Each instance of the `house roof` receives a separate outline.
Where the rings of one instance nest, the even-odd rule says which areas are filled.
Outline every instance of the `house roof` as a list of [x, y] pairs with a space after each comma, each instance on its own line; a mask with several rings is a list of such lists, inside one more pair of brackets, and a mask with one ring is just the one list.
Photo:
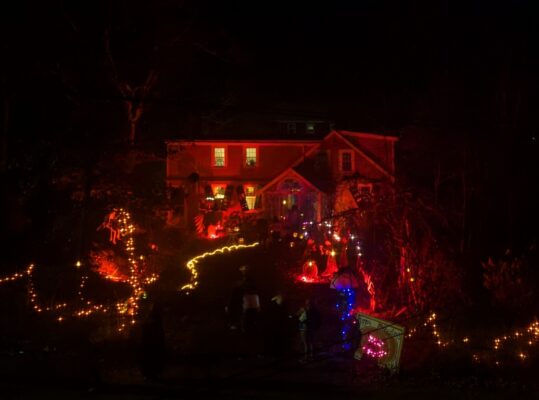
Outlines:
[[382, 140], [397, 141], [400, 139], [396, 136], [392, 135], [379, 134], [362, 132], [358, 132], [343, 130], [339, 130], [337, 131], [343, 135], [356, 137], [361, 138], [375, 139]]
[[225, 139], [220, 139], [216, 138], [214, 139], [210, 139], [194, 140], [186, 139], [168, 140], [164, 142], [167, 144], [205, 144], [209, 145], [214, 144], [253, 144], [276, 145], [288, 144], [293, 145], [306, 145], [304, 144], [313, 145], [318, 144], [322, 141], [319, 139], [303, 139], [305, 140], [297, 139], [265, 139], [261, 140], [249, 139], [233, 139], [229, 138]]
[[329, 138], [332, 135], [336, 135], [342, 140], [351, 148], [357, 152], [372, 165], [381, 172], [387, 177], [394, 181], [395, 178], [392, 173], [389, 172], [388, 169], [384, 166], [365, 150], [361, 148], [359, 143], [357, 141], [353, 141], [347, 138], [345, 134], [344, 134], [339, 131], [332, 131], [325, 139]]

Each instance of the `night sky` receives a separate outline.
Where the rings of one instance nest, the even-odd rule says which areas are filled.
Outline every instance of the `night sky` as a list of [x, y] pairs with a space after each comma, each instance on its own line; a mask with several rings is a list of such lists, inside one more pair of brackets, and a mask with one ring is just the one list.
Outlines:
[[[137, 144], [163, 155], [165, 139], [201, 136], [201, 121], [208, 118], [223, 126], [249, 112], [270, 119], [275, 112], [308, 119], [320, 118], [334, 120], [336, 128], [401, 135], [401, 170], [407, 180], [429, 185], [434, 160], [447, 157], [447, 176], [465, 151], [483, 172], [474, 177], [483, 202], [508, 191], [499, 187], [512, 181], [513, 204], [521, 204], [519, 218], [529, 224], [537, 214], [532, 190], [537, 177], [537, 88], [538, 53], [536, 11], [532, 1], [471, 1], [467, 2], [413, 1], [343, 1], [322, 3], [273, 1], [208, 1], [24, 2], [2, 6], [3, 49], [2, 86], [4, 109], [2, 166], [12, 170], [28, 170], [30, 175], [54, 165], [69, 166], [92, 163], [95, 154], [125, 144], [127, 129], [123, 99], [114, 79], [139, 87], [153, 70], [159, 75], [156, 83], [144, 97], [144, 112], [138, 127]], [[493, 205], [492, 216], [507, 215], [505, 199], [502, 205]]]

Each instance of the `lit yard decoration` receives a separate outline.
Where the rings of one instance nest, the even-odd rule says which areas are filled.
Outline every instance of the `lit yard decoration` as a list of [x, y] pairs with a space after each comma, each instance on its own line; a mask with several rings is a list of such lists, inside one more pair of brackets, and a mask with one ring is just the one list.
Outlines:
[[398, 370], [403, 343], [404, 333], [404, 327], [392, 323], [360, 312], [357, 312], [356, 316], [361, 334], [361, 342], [353, 357], [359, 360], [366, 356], [376, 359], [379, 366], [386, 368], [393, 372]]
[[437, 323], [437, 313], [431, 313], [424, 322], [409, 331], [405, 337], [411, 338], [425, 328], [431, 330], [433, 341], [441, 348], [450, 348], [454, 349], [458, 346], [465, 347], [470, 354], [473, 361], [477, 363], [484, 362], [494, 362], [494, 365], [498, 367], [502, 366], [502, 360], [508, 361], [512, 359], [520, 362], [524, 362], [530, 357], [532, 352], [537, 351], [536, 347], [539, 342], [539, 321], [535, 320], [528, 325], [520, 328], [512, 332], [508, 332], [495, 338], [483, 339], [471, 338], [467, 335], [459, 338], [452, 338], [445, 334], [442, 334]]
[[35, 265], [31, 264], [27, 269], [25, 272], [18, 272], [6, 277], [0, 278], [0, 284], [11, 282], [18, 280], [25, 277], [30, 276]]
[[226, 246], [222, 247], [210, 252], [206, 252], [191, 259], [186, 263], [186, 268], [190, 271], [191, 275], [189, 283], [186, 284], [179, 288], [179, 291], [184, 291], [188, 294], [198, 286], [198, 277], [197, 264], [201, 259], [218, 254], [223, 254], [226, 252], [231, 252], [237, 250], [248, 248], [252, 248], [258, 246], [260, 242], [256, 242], [248, 245], [242, 244]]
[[[139, 301], [145, 294], [145, 287], [151, 284], [157, 280], [158, 274], [144, 275], [143, 256], [137, 257], [135, 247], [133, 235], [135, 228], [131, 221], [130, 213], [123, 209], [115, 209], [107, 216], [105, 221], [98, 229], [106, 228], [110, 230], [109, 240], [115, 245], [121, 240], [126, 252], [129, 264], [129, 275], [124, 279], [116, 279], [125, 281], [131, 286], [132, 292], [128, 299], [110, 305], [96, 304], [84, 297], [84, 290], [88, 276], [82, 275], [78, 290], [79, 301], [75, 304], [61, 303], [45, 305], [39, 301], [39, 297], [33, 281], [34, 264], [32, 264], [24, 271], [0, 279], [0, 284], [14, 281], [27, 277], [27, 290], [28, 302], [34, 311], [38, 313], [49, 312], [54, 313], [56, 321], [61, 322], [71, 317], [80, 318], [87, 317], [94, 314], [110, 314], [115, 312], [119, 319], [118, 332], [122, 331], [129, 325], [135, 324], [139, 308]], [[78, 261], [73, 264], [78, 268], [82, 267], [82, 262]]]

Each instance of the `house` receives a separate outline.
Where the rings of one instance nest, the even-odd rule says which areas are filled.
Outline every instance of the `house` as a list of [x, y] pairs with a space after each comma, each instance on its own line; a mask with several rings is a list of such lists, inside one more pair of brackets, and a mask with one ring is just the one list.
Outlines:
[[210, 211], [227, 212], [234, 209], [240, 213], [255, 213], [270, 219], [285, 218], [292, 211], [297, 211], [304, 220], [319, 220], [333, 213], [360, 206], [363, 201], [391, 191], [395, 178], [394, 149], [398, 137], [366, 133], [334, 130], [321, 139], [310, 138], [302, 140], [286, 139], [280, 140], [172, 140], [167, 142], [167, 164], [166, 175], [167, 185], [170, 189], [173, 208], [169, 216], [169, 222], [194, 227], [195, 218]]

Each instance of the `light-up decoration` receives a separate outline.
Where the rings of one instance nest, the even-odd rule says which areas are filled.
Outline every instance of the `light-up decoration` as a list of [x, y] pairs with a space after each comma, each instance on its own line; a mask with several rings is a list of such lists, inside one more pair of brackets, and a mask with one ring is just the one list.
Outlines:
[[355, 303], [355, 291], [351, 288], [340, 289], [340, 299], [336, 306], [337, 310], [338, 310], [341, 323], [341, 334], [342, 346], [345, 350], [349, 350], [351, 347], [350, 336], [352, 332], [352, 328], [356, 323], [356, 322], [351, 313]]
[[338, 270], [337, 261], [335, 255], [336, 257], [336, 252], [332, 249], [328, 257], [327, 258], [326, 268], [322, 274], [322, 276], [329, 277], [333, 276]]
[[393, 372], [397, 371], [399, 367], [404, 337], [404, 327], [359, 311], [355, 316], [361, 333], [361, 342], [353, 357], [360, 360], [364, 354], [376, 359], [379, 366], [386, 368]]
[[[143, 268], [140, 264], [144, 259], [143, 255], [136, 257], [133, 234], [135, 230], [134, 226], [131, 222], [129, 213], [122, 209], [116, 209], [107, 216], [105, 222], [97, 229], [108, 228], [111, 232], [109, 239], [114, 245], [119, 240], [125, 238], [124, 244], [130, 267], [130, 273], [127, 280], [132, 289], [132, 295], [125, 300], [112, 305], [95, 304], [85, 299], [83, 291], [89, 276], [83, 275], [78, 289], [79, 303], [83, 307], [77, 308], [67, 303], [61, 303], [45, 306], [39, 302], [39, 297], [32, 278], [35, 268], [32, 263], [25, 272], [20, 272], [0, 279], [0, 284], [14, 281], [27, 276], [27, 294], [29, 304], [36, 313], [51, 312], [56, 313], [55, 320], [61, 322], [70, 317], [87, 317], [97, 313], [106, 314], [116, 312], [120, 319], [118, 331], [121, 332], [126, 326], [135, 324], [139, 306], [138, 302], [145, 294], [144, 287], [156, 281], [158, 277], [156, 273], [143, 278]], [[76, 267], [82, 266], [82, 262], [78, 261], [74, 263]]]
[[424, 322], [409, 331], [406, 337], [410, 338], [417, 334], [424, 328], [430, 328], [432, 333], [432, 337], [435, 343], [442, 348], [459, 346], [466, 346], [471, 353], [470, 343], [478, 349], [490, 349], [482, 354], [476, 352], [471, 354], [472, 360], [477, 363], [482, 361], [489, 362], [493, 362], [498, 367], [502, 365], [501, 358], [507, 358], [508, 354], [513, 356], [517, 360], [523, 362], [531, 356], [528, 352], [531, 348], [539, 343], [539, 321], [536, 320], [525, 327], [492, 339], [472, 341], [467, 335], [461, 338], [450, 338], [447, 334], [442, 335], [436, 322], [437, 318], [437, 313], [431, 313]]
[[186, 263], [186, 266], [189, 271], [191, 275], [189, 283], [186, 284], [179, 288], [179, 291], [184, 291], [187, 295], [198, 286], [198, 276], [197, 265], [199, 261], [207, 257], [212, 256], [218, 254], [223, 254], [226, 252], [230, 252], [242, 249], [256, 247], [260, 243], [256, 242], [248, 245], [242, 244], [226, 246], [219, 248], [210, 252], [206, 252], [191, 259]]
[[11, 275], [6, 277], [0, 278], [0, 284], [2, 284], [15, 281], [28, 276], [31, 275], [34, 266], [32, 263], [27, 269], [25, 272], [17, 272]]
[[370, 298], [369, 305], [369, 311], [374, 312], [376, 308], [376, 299], [375, 294], [376, 296], [375, 288], [374, 284], [371, 278], [371, 275], [366, 272], [361, 266], [359, 270], [363, 277], [364, 283], [366, 284], [368, 293], [369, 293]]
[[128, 280], [128, 276], [121, 271], [119, 266], [114, 257], [114, 253], [112, 250], [96, 251], [97, 252], [91, 251], [90, 256], [91, 264], [98, 267], [94, 269], [102, 276], [106, 279], [111, 280], [117, 282], [125, 282]]
[[320, 279], [318, 275], [318, 268], [317, 263], [313, 260], [307, 260], [303, 265], [302, 269], [302, 273], [296, 277], [297, 280], [306, 283], [319, 283]]
[[[125, 248], [128, 258], [130, 273], [127, 281], [130, 285], [132, 289], [132, 294], [125, 302], [117, 304], [117, 307], [119, 314], [124, 315], [131, 319], [129, 323], [134, 324], [139, 311], [139, 300], [145, 292], [141, 281], [142, 275], [142, 268], [139, 264], [139, 260], [136, 256], [135, 251], [135, 247], [133, 234], [135, 230], [135, 226], [132, 224], [130, 215], [125, 209], [119, 209], [118, 212], [119, 230], [122, 236], [125, 237]], [[118, 330], [121, 331], [125, 328], [126, 323], [122, 322]]]
[[383, 340], [372, 335], [368, 335], [367, 341], [362, 347], [363, 353], [370, 357], [378, 359], [384, 357], [389, 353], [385, 349], [384, 341]]

